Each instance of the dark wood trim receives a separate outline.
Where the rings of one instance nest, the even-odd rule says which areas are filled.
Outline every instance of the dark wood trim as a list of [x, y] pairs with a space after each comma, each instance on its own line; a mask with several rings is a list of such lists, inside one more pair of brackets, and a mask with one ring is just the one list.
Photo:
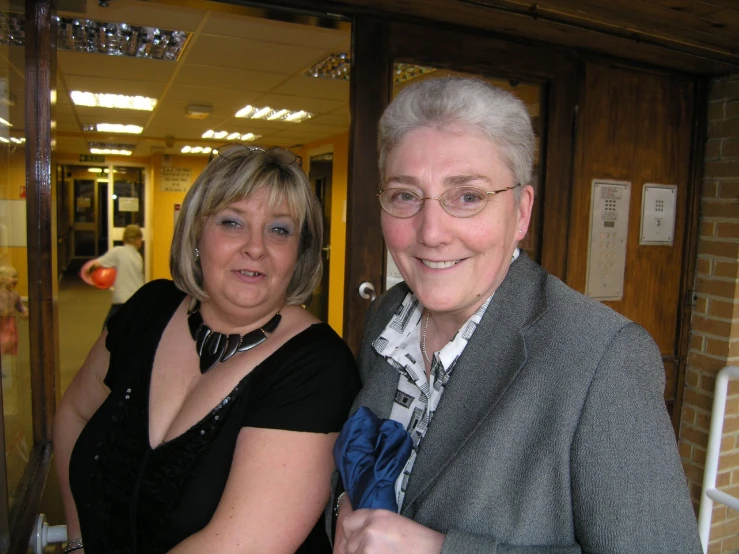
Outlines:
[[[664, 67], [669, 67], [671, 71], [707, 75], [727, 75], [736, 72], [739, 62], [733, 55], [710, 55], [699, 48], [692, 50], [687, 47], [672, 47], [667, 44], [653, 43], [631, 32], [622, 37], [619, 31], [615, 33], [606, 28], [578, 26], [566, 21], [545, 20], [527, 7], [522, 9], [502, 9], [482, 0], [459, 0], [461, 9], [466, 4], [481, 9], [479, 21], [449, 22], [439, 18], [444, 17], [454, 20], [453, 16], [437, 14], [426, 10], [424, 16], [413, 13], [424, 0], [413, 0], [389, 8], [387, 2], [371, 5], [363, 0], [332, 1], [322, 0], [217, 0], [224, 3], [272, 10], [290, 11], [317, 16], [326, 15], [344, 19], [358, 17], [369, 17], [402, 23], [417, 24], [427, 27], [436, 26], [466, 34], [479, 33], [486, 37], [495, 37], [508, 41], [518, 41], [547, 50], [553, 48], [570, 49], [584, 56], [607, 56], [612, 53], [625, 56], [624, 60]], [[536, 11], [536, 5], [532, 3], [532, 9]]]
[[36, 443], [32, 448], [26, 468], [16, 490], [16, 499], [10, 516], [11, 534], [10, 546], [6, 554], [27, 554], [31, 536], [34, 531], [38, 514], [38, 507], [42, 497], [51, 466], [53, 450], [51, 441]]
[[388, 29], [386, 23], [374, 18], [356, 17], [353, 30], [352, 59], [350, 86], [350, 109], [352, 114], [349, 136], [349, 157], [347, 203], [347, 244], [352, 251], [347, 256], [347, 261], [360, 259], [371, 262], [362, 264], [346, 263], [345, 282], [343, 337], [355, 354], [359, 352], [364, 326], [356, 324], [357, 314], [365, 314], [370, 301], [361, 298], [358, 293], [358, 286], [365, 281], [373, 284], [378, 295], [382, 291], [383, 264], [372, 264], [377, 252], [383, 252], [383, 241], [380, 229], [380, 211], [377, 205], [367, 205], [368, 191], [378, 191], [380, 179], [376, 153], [377, 135], [377, 124], [383, 111], [388, 104], [391, 91], [391, 61], [388, 55]]
[[[0, 427], [0, 552], [7, 552], [10, 542], [11, 531], [10, 527], [9, 498], [8, 484], [6, 466], [6, 451], [5, 426], [3, 423]], [[2, 393], [2, 383], [0, 379], [0, 414], [4, 414], [4, 397]], [[2, 367], [0, 362], [0, 368]]]
[[29, 282], [29, 302], [30, 322], [29, 329], [32, 393], [33, 437], [36, 444], [51, 440], [53, 421], [59, 392], [56, 382], [58, 378], [57, 302], [56, 251], [54, 216], [55, 209], [52, 188], [54, 178], [53, 163], [52, 101], [50, 92], [56, 89], [55, 77], [56, 35], [55, 9], [51, 0], [26, 0], [26, 53], [25, 64], [26, 86], [26, 174], [27, 196], [27, 247]]
[[671, 417], [676, 437], [679, 435], [683, 397], [687, 367], [693, 299], [692, 291], [694, 284], [699, 239], [700, 215], [703, 182], [705, 150], [707, 135], [708, 88], [709, 84], [705, 78], [695, 81], [692, 139], [692, 153], [687, 210], [685, 221], [686, 226], [680, 289], [680, 303], [678, 313], [678, 329], [675, 348], [678, 358], [676, 394]]

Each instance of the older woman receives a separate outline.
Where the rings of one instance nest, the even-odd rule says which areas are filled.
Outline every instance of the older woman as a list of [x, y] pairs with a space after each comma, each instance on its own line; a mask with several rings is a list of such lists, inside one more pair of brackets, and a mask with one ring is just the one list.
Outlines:
[[321, 215], [316, 200], [294, 154], [280, 149], [259, 150], [234, 145], [222, 148], [187, 193], [171, 247], [170, 266], [174, 281], [158, 280], [145, 285], [114, 315], [64, 396], [55, 425], [55, 457], [62, 486], [70, 541], [66, 552], [106, 553], [315, 553], [331, 548], [316, 525], [329, 496], [332, 446], [359, 386], [352, 354], [336, 334], [301, 307], [320, 277]]
[[354, 406], [368, 406], [377, 416], [401, 422], [415, 445], [395, 487], [400, 514], [385, 510], [353, 510], [346, 495], [338, 495], [335, 553], [624, 553], [700, 553], [696, 524], [663, 398], [664, 374], [657, 346], [642, 328], [604, 306], [573, 291], [529, 259], [517, 246], [528, 230], [534, 196], [531, 179], [534, 138], [526, 107], [511, 94], [470, 78], [427, 79], [402, 91], [387, 109], [380, 122], [379, 161], [383, 181], [380, 199], [384, 239], [405, 281], [390, 290], [372, 305], [359, 364], [363, 387]]

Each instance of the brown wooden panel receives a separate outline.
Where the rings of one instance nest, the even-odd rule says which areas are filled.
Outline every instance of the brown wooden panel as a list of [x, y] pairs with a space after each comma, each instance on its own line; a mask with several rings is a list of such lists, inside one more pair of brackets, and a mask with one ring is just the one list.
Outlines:
[[665, 401], [674, 404], [677, 396], [678, 376], [678, 358], [675, 356], [671, 356], [667, 357], [663, 357], [663, 363], [665, 371], [665, 384], [664, 397]]
[[[689, 81], [601, 64], [587, 63], [580, 93], [574, 187], [569, 242], [568, 285], [584, 292], [586, 280], [591, 182], [595, 178], [623, 180], [632, 182], [624, 293], [622, 301], [606, 303], [616, 310], [645, 327], [653, 336], [665, 357], [677, 355], [676, 349], [685, 235], [686, 209], [690, 182], [694, 84]], [[639, 246], [639, 235], [641, 216], [642, 186], [645, 182], [678, 185], [676, 223], [673, 246]]]
[[[693, 9], [674, 9], [674, 2], [670, 6], [636, 0], [610, 0], [606, 2], [599, 0], [543, 0], [536, 3], [535, 13], [539, 16], [550, 15], [563, 20], [625, 34], [633, 33], [645, 38], [649, 37], [666, 44], [673, 43], [677, 46], [690, 46], [730, 57], [734, 55], [733, 50], [737, 44], [736, 35], [739, 31], [739, 11], [701, 3], [693, 3]], [[533, 12], [530, 2], [523, 0], [481, 0], [486, 4], [505, 7], [518, 7]]]
[[391, 67], [387, 44], [387, 25], [378, 19], [358, 17], [354, 23], [350, 88], [351, 123], [350, 128], [348, 193], [347, 202], [347, 244], [345, 282], [343, 338], [356, 354], [360, 348], [364, 327], [364, 318], [370, 301], [359, 297], [358, 286], [364, 282], [372, 282], [378, 294], [381, 290], [383, 270], [382, 254], [383, 246], [380, 224], [380, 212], [375, 195], [379, 187], [380, 177], [376, 159], [377, 123], [389, 100]]
[[[703, 74], [723, 74], [735, 72], [739, 67], [739, 37], [729, 29], [715, 28], [715, 34], [722, 36], [720, 44], [691, 44], [679, 30], [666, 37], [651, 37], [645, 29], [642, 35], [613, 26], [596, 23], [587, 24], [534, 13], [531, 8], [538, 5], [522, 1], [512, 2], [504, 0], [411, 0], [400, 2], [393, 0], [344, 0], [340, 3], [330, 5], [319, 0], [286, 0], [287, 4], [302, 8], [320, 9], [324, 6], [333, 13], [366, 14], [406, 22], [422, 20], [442, 22], [452, 25], [481, 29], [530, 41], [537, 41], [634, 60], [660, 67], [669, 67], [679, 71]], [[630, 0], [629, 9], [624, 10], [627, 14], [637, 8], [642, 0]], [[592, 12], [592, 8], [582, 3], [580, 11], [586, 16]], [[642, 31], [640, 26], [633, 24], [636, 31]]]

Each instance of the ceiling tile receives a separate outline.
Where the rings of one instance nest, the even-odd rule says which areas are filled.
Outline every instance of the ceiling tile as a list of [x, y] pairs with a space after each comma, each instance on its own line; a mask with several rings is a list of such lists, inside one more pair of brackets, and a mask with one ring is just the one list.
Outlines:
[[326, 49], [332, 49], [347, 43], [351, 37], [351, 32], [347, 24], [345, 29], [330, 29], [307, 25], [248, 17], [241, 17], [223, 13], [212, 13], [201, 33], [262, 41], [268, 43], [278, 43], [305, 46]]
[[127, 80], [155, 82], [166, 82], [172, 77], [178, 62], [111, 56], [102, 54], [62, 51], [58, 51], [57, 55], [58, 69], [66, 77], [74, 75], [117, 80]]
[[288, 80], [281, 85], [276, 87], [273, 92], [277, 94], [332, 99], [347, 100], [349, 96], [349, 80], [343, 80], [324, 78], [316, 78], [301, 74]]
[[185, 64], [212, 65], [210, 66], [279, 73], [286, 75], [292, 75], [305, 69], [316, 61], [320, 60], [326, 53], [325, 49], [270, 43], [266, 43], [253, 40], [206, 35], [196, 37], [194, 46], [187, 56]]

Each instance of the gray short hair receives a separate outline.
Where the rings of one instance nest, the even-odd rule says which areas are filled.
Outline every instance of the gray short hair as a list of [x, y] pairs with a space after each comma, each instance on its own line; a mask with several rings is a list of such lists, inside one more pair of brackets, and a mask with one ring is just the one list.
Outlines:
[[249, 198], [256, 191], [265, 189], [269, 191], [268, 203], [274, 207], [286, 200], [292, 216], [301, 230], [297, 264], [287, 290], [286, 304], [302, 304], [307, 300], [320, 280], [322, 273], [321, 246], [323, 235], [323, 226], [321, 208], [306, 175], [290, 155], [280, 149], [270, 149], [265, 151], [255, 150], [241, 155], [225, 157], [215, 156], [199, 176], [186, 194], [176, 226], [170, 252], [170, 270], [176, 286], [183, 291], [201, 301], [209, 298], [203, 288], [202, 271], [194, 253], [207, 219], [235, 202]]
[[[429, 78], [409, 86], [400, 92], [387, 108], [380, 119], [378, 138], [379, 167], [383, 181], [385, 177], [385, 166], [388, 154], [403, 138], [408, 132], [420, 128], [444, 128], [457, 124], [477, 129], [497, 146], [504, 161], [519, 184], [529, 184], [532, 176], [535, 147], [535, 140], [531, 119], [523, 102], [509, 92], [491, 85], [479, 79], [455, 77]], [[516, 196], [520, 199], [521, 188], [516, 188]]]

